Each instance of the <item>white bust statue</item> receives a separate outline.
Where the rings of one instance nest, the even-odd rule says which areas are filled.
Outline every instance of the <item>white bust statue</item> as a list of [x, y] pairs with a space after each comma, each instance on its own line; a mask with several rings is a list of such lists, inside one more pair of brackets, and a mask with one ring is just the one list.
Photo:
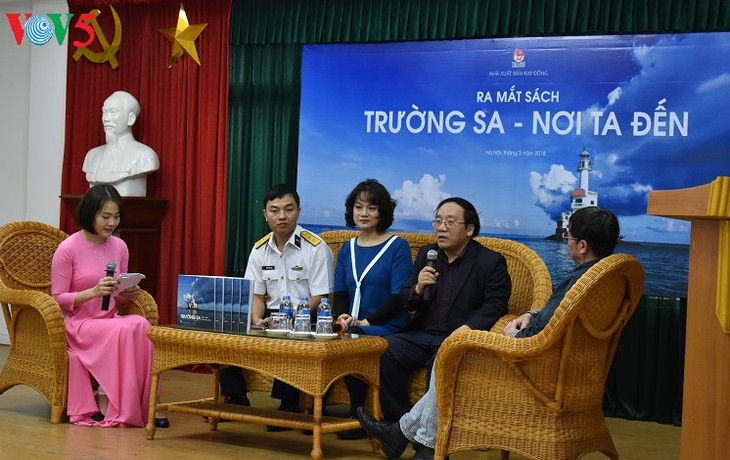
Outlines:
[[149, 147], [135, 140], [131, 128], [139, 116], [140, 108], [138, 101], [129, 93], [122, 91], [116, 91], [105, 100], [102, 111], [102, 118], [107, 144], [91, 149], [86, 155], [82, 168], [90, 187], [98, 183], [105, 183], [113, 185], [122, 196], [146, 196], [147, 182], [147, 175], [159, 169], [159, 160], [157, 154]]

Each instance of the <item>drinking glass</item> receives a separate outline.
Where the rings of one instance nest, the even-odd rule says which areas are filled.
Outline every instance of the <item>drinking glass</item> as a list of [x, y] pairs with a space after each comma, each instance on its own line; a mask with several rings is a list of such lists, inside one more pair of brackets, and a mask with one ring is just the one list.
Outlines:
[[310, 314], [299, 314], [295, 316], [294, 328], [294, 332], [311, 332]]
[[333, 334], [333, 323], [330, 316], [326, 318], [316, 320], [317, 321], [315, 330], [316, 334]]
[[270, 329], [279, 330], [288, 330], [288, 319], [286, 314], [278, 312], [274, 312], [269, 316], [271, 316]]

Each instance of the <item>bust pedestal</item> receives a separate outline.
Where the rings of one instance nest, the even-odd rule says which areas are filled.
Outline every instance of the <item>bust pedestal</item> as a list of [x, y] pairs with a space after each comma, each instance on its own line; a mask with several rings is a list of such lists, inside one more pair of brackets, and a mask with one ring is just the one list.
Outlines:
[[[125, 205], [125, 215], [124, 219], [116, 234], [126, 242], [130, 254], [129, 271], [142, 273], [147, 277], [139, 285], [156, 299], [159, 287], [160, 259], [160, 233], [161, 225], [169, 199], [152, 197], [123, 197]], [[75, 221], [75, 211], [83, 195], [75, 195], [65, 194], [60, 197]]]

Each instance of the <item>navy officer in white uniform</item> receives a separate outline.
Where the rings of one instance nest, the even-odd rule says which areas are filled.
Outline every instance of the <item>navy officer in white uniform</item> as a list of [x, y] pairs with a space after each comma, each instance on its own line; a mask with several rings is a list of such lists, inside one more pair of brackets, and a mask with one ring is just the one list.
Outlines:
[[[291, 295], [292, 302], [296, 304], [302, 296], [308, 296], [311, 311], [315, 311], [321, 299], [332, 291], [334, 284], [334, 267], [332, 250], [317, 235], [304, 229], [297, 223], [301, 211], [299, 193], [283, 183], [268, 190], [264, 198], [263, 214], [272, 232], [256, 242], [250, 254], [244, 278], [254, 280], [254, 293], [252, 309], [252, 324], [265, 326], [269, 321], [269, 312], [278, 311], [283, 295]], [[230, 367], [221, 371], [221, 392], [229, 403], [249, 405], [246, 384], [240, 368]], [[271, 397], [281, 399], [279, 411], [300, 412], [298, 390], [275, 379]], [[288, 428], [268, 426], [268, 431], [282, 431]]]

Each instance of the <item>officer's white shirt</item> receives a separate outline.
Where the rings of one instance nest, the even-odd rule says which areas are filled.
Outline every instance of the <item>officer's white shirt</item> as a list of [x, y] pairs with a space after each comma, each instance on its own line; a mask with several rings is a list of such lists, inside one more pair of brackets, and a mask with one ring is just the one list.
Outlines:
[[309, 296], [328, 295], [334, 289], [334, 272], [333, 253], [326, 243], [317, 235], [297, 225], [292, 235], [281, 252], [277, 248], [273, 233], [270, 233], [255, 244], [249, 257], [245, 274], [245, 278], [253, 280], [255, 295], [268, 295], [267, 310], [278, 310], [283, 296], [289, 294], [295, 306], [299, 301], [301, 296]]

